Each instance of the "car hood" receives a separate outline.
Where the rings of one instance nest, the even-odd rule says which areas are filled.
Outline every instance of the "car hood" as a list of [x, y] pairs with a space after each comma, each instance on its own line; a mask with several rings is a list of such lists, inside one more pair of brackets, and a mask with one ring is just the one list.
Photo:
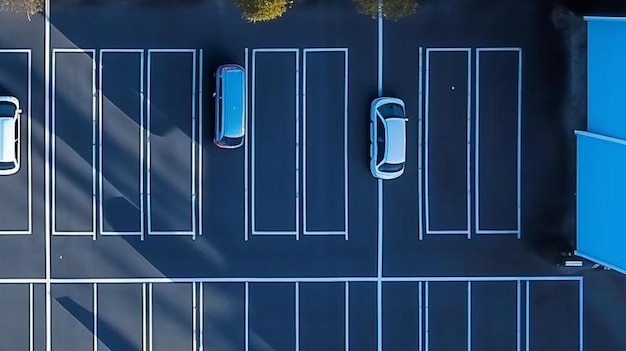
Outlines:
[[405, 120], [401, 118], [390, 118], [386, 120], [387, 126], [386, 130], [387, 136], [386, 140], [387, 140], [385, 159], [387, 163], [392, 163], [396, 164], [405, 162], [406, 143], [405, 134]]

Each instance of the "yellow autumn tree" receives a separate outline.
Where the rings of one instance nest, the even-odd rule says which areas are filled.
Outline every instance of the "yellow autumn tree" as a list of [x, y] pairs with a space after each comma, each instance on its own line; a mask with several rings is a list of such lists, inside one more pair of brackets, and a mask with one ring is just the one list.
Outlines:
[[28, 18], [30, 20], [32, 16], [38, 13], [43, 11], [44, 7], [44, 0], [0, 0], [0, 11], [10, 11], [25, 14]]
[[235, 0], [236, 5], [242, 10], [242, 17], [250, 22], [260, 22], [269, 21], [281, 17], [288, 9], [292, 2], [289, 0]]
[[417, 0], [354, 0], [359, 12], [370, 16], [376, 18], [378, 15], [380, 4], [383, 19], [394, 20], [409, 16], [415, 13], [418, 6]]

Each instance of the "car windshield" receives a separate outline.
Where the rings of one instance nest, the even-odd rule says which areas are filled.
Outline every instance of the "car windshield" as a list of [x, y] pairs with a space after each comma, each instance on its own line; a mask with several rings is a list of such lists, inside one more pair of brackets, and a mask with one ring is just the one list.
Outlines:
[[395, 172], [399, 171], [403, 169], [404, 165], [403, 163], [396, 164], [390, 163], [385, 163], [381, 165], [380, 165], [379, 169], [384, 172]]
[[378, 108], [379, 113], [385, 118], [389, 118], [393, 117], [400, 118], [404, 118], [405, 116], [403, 107], [401, 105], [394, 103], [388, 103], [390, 104], [386, 104], [379, 107]]
[[16, 166], [14, 162], [0, 162], [0, 170], [7, 170], [15, 168]]
[[226, 137], [226, 136], [222, 138], [221, 143], [222, 144], [226, 146], [236, 146], [241, 145], [241, 144], [243, 141], [243, 137], [234, 138], [228, 137]]
[[15, 105], [9, 102], [1, 102], [0, 105], [0, 117], [12, 117], [15, 115], [15, 111], [16, 109]]

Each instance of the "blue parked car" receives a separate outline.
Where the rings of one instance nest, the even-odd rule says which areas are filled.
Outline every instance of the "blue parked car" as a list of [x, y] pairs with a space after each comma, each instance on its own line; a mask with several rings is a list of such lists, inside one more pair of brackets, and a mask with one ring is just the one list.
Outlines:
[[246, 103], [247, 95], [245, 70], [241, 66], [234, 64], [226, 64], [218, 67], [215, 75], [216, 79], [215, 104], [215, 129], [214, 142], [218, 147], [225, 148], [236, 148], [243, 145], [246, 127]]

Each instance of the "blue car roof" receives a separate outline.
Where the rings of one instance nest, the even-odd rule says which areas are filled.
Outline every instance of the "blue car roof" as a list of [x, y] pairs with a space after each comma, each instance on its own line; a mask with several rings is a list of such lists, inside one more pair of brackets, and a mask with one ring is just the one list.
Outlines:
[[223, 91], [223, 101], [224, 127], [224, 136], [234, 138], [243, 136], [245, 131], [245, 96], [246, 92], [245, 85], [245, 71], [237, 66], [225, 68], [222, 73]]

